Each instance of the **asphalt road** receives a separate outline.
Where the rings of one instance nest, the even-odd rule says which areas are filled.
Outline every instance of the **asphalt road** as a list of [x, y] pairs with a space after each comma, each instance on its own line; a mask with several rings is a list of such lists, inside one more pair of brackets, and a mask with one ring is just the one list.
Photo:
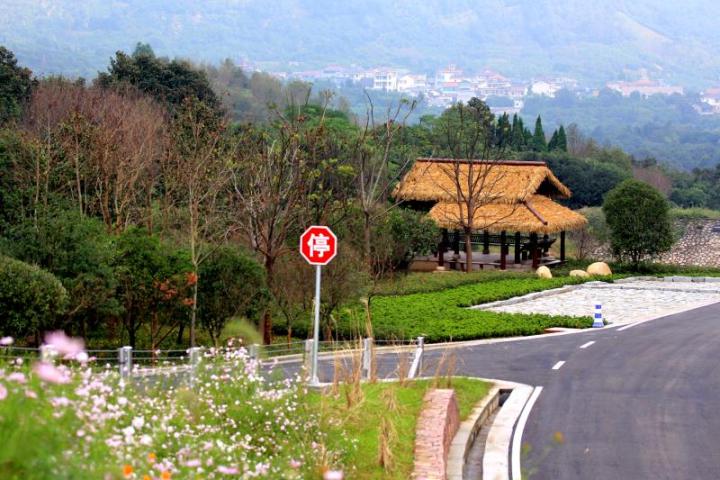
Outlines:
[[[523, 478], [533, 480], [659, 480], [720, 479], [720, 451], [717, 439], [720, 431], [720, 303], [625, 328], [619, 327], [590, 330], [568, 335], [552, 335], [514, 341], [427, 351], [423, 375], [433, 376], [440, 357], [454, 356], [455, 373], [517, 382], [544, 387], [531, 413], [522, 438], [527, 450], [522, 457]], [[395, 355], [382, 355], [379, 361], [379, 377], [391, 376], [397, 367]], [[321, 364], [321, 380], [330, 381], [332, 377], [330, 361]]]

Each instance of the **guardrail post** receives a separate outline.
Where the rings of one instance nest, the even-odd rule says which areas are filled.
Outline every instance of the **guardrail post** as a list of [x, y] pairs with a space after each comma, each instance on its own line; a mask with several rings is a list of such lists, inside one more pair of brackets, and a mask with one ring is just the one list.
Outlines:
[[40, 348], [40, 359], [45, 362], [52, 363], [57, 355], [57, 351], [53, 347], [52, 345], [42, 345]]
[[416, 375], [421, 373], [422, 371], [424, 356], [424, 338], [425, 337], [421, 336], [417, 338], [417, 354], [419, 359], [418, 361], [418, 365], [416, 373]]
[[249, 347], [249, 356], [250, 360], [255, 361], [259, 360], [259, 344], [251, 344]]
[[201, 360], [202, 347], [193, 347], [188, 350], [188, 354], [190, 366], [190, 381], [191, 385], [194, 385], [197, 373], [197, 368]]
[[125, 346], [118, 349], [119, 370], [121, 379], [122, 380], [129, 378], [131, 374], [132, 370], [132, 347], [129, 346]]
[[417, 377], [422, 372], [422, 368], [424, 351], [424, 337], [420, 336], [421, 337], [417, 337], [417, 343], [415, 353], [411, 367], [408, 376], [408, 378], [412, 379]]
[[372, 360], [373, 338], [363, 338], [362, 361], [362, 375], [365, 379], [370, 380], [372, 373]]

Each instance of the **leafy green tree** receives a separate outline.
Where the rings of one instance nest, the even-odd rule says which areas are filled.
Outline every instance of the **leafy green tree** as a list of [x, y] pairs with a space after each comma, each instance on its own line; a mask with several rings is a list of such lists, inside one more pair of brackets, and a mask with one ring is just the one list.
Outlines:
[[621, 261], [629, 259], [635, 268], [644, 260], [670, 250], [674, 242], [671, 221], [669, 215], [669, 204], [662, 194], [649, 185], [635, 180], [626, 180], [608, 193], [603, 206], [606, 221], [611, 230], [610, 239], [613, 252]]
[[31, 92], [35, 82], [31, 77], [32, 73], [29, 69], [18, 66], [17, 61], [13, 53], [5, 47], [0, 46], [0, 125], [10, 120], [18, 118], [21, 112], [23, 104], [30, 98]]
[[131, 85], [143, 92], [147, 93], [174, 112], [187, 98], [194, 98], [202, 102], [220, 115], [221, 105], [220, 101], [212, 88], [205, 72], [194, 67], [189, 62], [176, 59], [170, 61], [164, 58], [156, 57], [149, 45], [139, 44], [131, 56], [119, 50], [111, 61], [108, 71], [98, 74], [97, 83], [104, 88]]
[[150, 333], [149, 347], [154, 350], [174, 332], [187, 322], [191, 303], [190, 292], [195, 278], [188, 274], [192, 269], [186, 252], [173, 249], [160, 242], [159, 238], [149, 235], [146, 230], [139, 228], [130, 228], [116, 238], [114, 255], [112, 261], [113, 274], [117, 283], [117, 299], [122, 305], [121, 319], [130, 346], [135, 347], [138, 343], [138, 334], [142, 328], [147, 326]]
[[12, 226], [3, 242], [3, 249], [12, 256], [26, 262], [37, 265], [51, 273], [61, 281], [69, 296], [68, 307], [63, 317], [63, 328], [85, 337], [101, 336], [107, 333], [104, 319], [118, 314], [121, 308], [115, 297], [115, 282], [110, 264], [112, 256], [112, 241], [101, 221], [80, 215], [76, 210], [53, 210], [51, 213], [38, 219], [37, 224], [32, 218]]
[[258, 321], [270, 298], [265, 279], [264, 269], [259, 263], [236, 247], [225, 246], [214, 250], [200, 268], [199, 275], [203, 280], [199, 285], [198, 299], [199, 303], [198, 316], [201, 326], [207, 331], [215, 345], [219, 346], [220, 337], [228, 320], [237, 317], [243, 317], [254, 322]]
[[8, 228], [21, 221], [27, 213], [27, 207], [30, 203], [31, 193], [31, 187], [18, 173], [19, 166], [25, 164], [34, 153], [32, 148], [22, 137], [18, 131], [9, 129], [1, 129], [0, 134], [0, 236], [7, 232]]
[[61, 282], [50, 273], [40, 268], [6, 256], [0, 255], [0, 327], [0, 335], [8, 335], [16, 337], [34, 336], [34, 343], [38, 345], [42, 331], [58, 327], [57, 320], [64, 311], [67, 301], [67, 293]]
[[542, 122], [540, 115], [539, 114], [536, 120], [534, 132], [532, 138], [532, 147], [533, 151], [540, 152], [547, 151], [547, 146], [545, 134], [543, 129]]
[[440, 235], [440, 230], [435, 223], [423, 213], [406, 208], [398, 208], [389, 212], [385, 219], [375, 233], [373, 244], [373, 254], [376, 264], [382, 267], [384, 272], [393, 272], [407, 268], [416, 256], [428, 254], [437, 246], [437, 242]]

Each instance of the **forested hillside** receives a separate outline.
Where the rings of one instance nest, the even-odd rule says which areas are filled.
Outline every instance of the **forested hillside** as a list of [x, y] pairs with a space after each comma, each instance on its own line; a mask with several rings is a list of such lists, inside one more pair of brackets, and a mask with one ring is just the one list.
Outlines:
[[280, 0], [269, 2], [258, 0], [230, 1], [152, 0], [102, 1], [45, 0], [40, 2], [5, 0], [0, 18], [0, 41], [14, 50], [22, 61], [38, 73], [61, 73], [87, 76], [102, 68], [117, 49], [130, 48], [138, 41], [150, 42], [159, 54], [212, 61], [245, 56], [264, 62], [266, 67], [288, 68], [288, 61], [310, 66], [331, 63], [357, 63], [367, 66], [386, 64], [429, 70], [451, 62], [469, 68], [493, 67], [509, 75], [527, 77], [546, 74], [565, 74], [596, 83], [624, 76], [623, 69], [644, 67], [670, 80], [701, 86], [716, 80], [719, 65], [720, 37], [714, 22], [720, 13], [720, 4], [707, 0], [668, 2], [653, 0], [563, 1], [537, 0], [382, 1]]
[[596, 97], [580, 97], [568, 91], [560, 91], [556, 98], [542, 97], [531, 97], [527, 99], [523, 113], [528, 120], [541, 114], [547, 125], [574, 124], [581, 126], [582, 130], [601, 144], [609, 143], [620, 147], [638, 158], [652, 157], [663, 163], [682, 170], [691, 170], [695, 168], [708, 168], [720, 164], [720, 118], [716, 115], [701, 115], [693, 107], [701, 103], [697, 95], [674, 96], [654, 95], [646, 98], [639, 95], [623, 97], [618, 93], [604, 88]]

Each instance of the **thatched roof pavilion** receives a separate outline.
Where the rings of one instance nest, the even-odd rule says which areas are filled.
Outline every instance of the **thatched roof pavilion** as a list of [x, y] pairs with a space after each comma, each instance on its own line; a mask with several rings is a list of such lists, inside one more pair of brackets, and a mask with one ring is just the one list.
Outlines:
[[[395, 189], [394, 197], [418, 208], [429, 211], [429, 215], [444, 231], [443, 242], [440, 246], [439, 263], [442, 263], [442, 252], [450, 243], [447, 230], [456, 230], [467, 224], [467, 208], [461, 198], [473, 194], [476, 206], [471, 224], [475, 230], [484, 232], [483, 254], [489, 254], [490, 233], [499, 233], [501, 250], [500, 267], [504, 268], [508, 232], [515, 233], [515, 263], [521, 263], [521, 231], [529, 235], [529, 243], [524, 247], [532, 257], [534, 268], [540, 263], [542, 254], [547, 255], [551, 241], [548, 235], [559, 233], [561, 242], [560, 262], [565, 260], [565, 231], [580, 229], [587, 223], [585, 217], [552, 200], [568, 198], [573, 194], [552, 172], [544, 162], [498, 161], [458, 161], [450, 159], [419, 158]], [[459, 196], [457, 184], [463, 189]], [[539, 242], [537, 234], [545, 235]], [[459, 247], [455, 246], [457, 256]]]

